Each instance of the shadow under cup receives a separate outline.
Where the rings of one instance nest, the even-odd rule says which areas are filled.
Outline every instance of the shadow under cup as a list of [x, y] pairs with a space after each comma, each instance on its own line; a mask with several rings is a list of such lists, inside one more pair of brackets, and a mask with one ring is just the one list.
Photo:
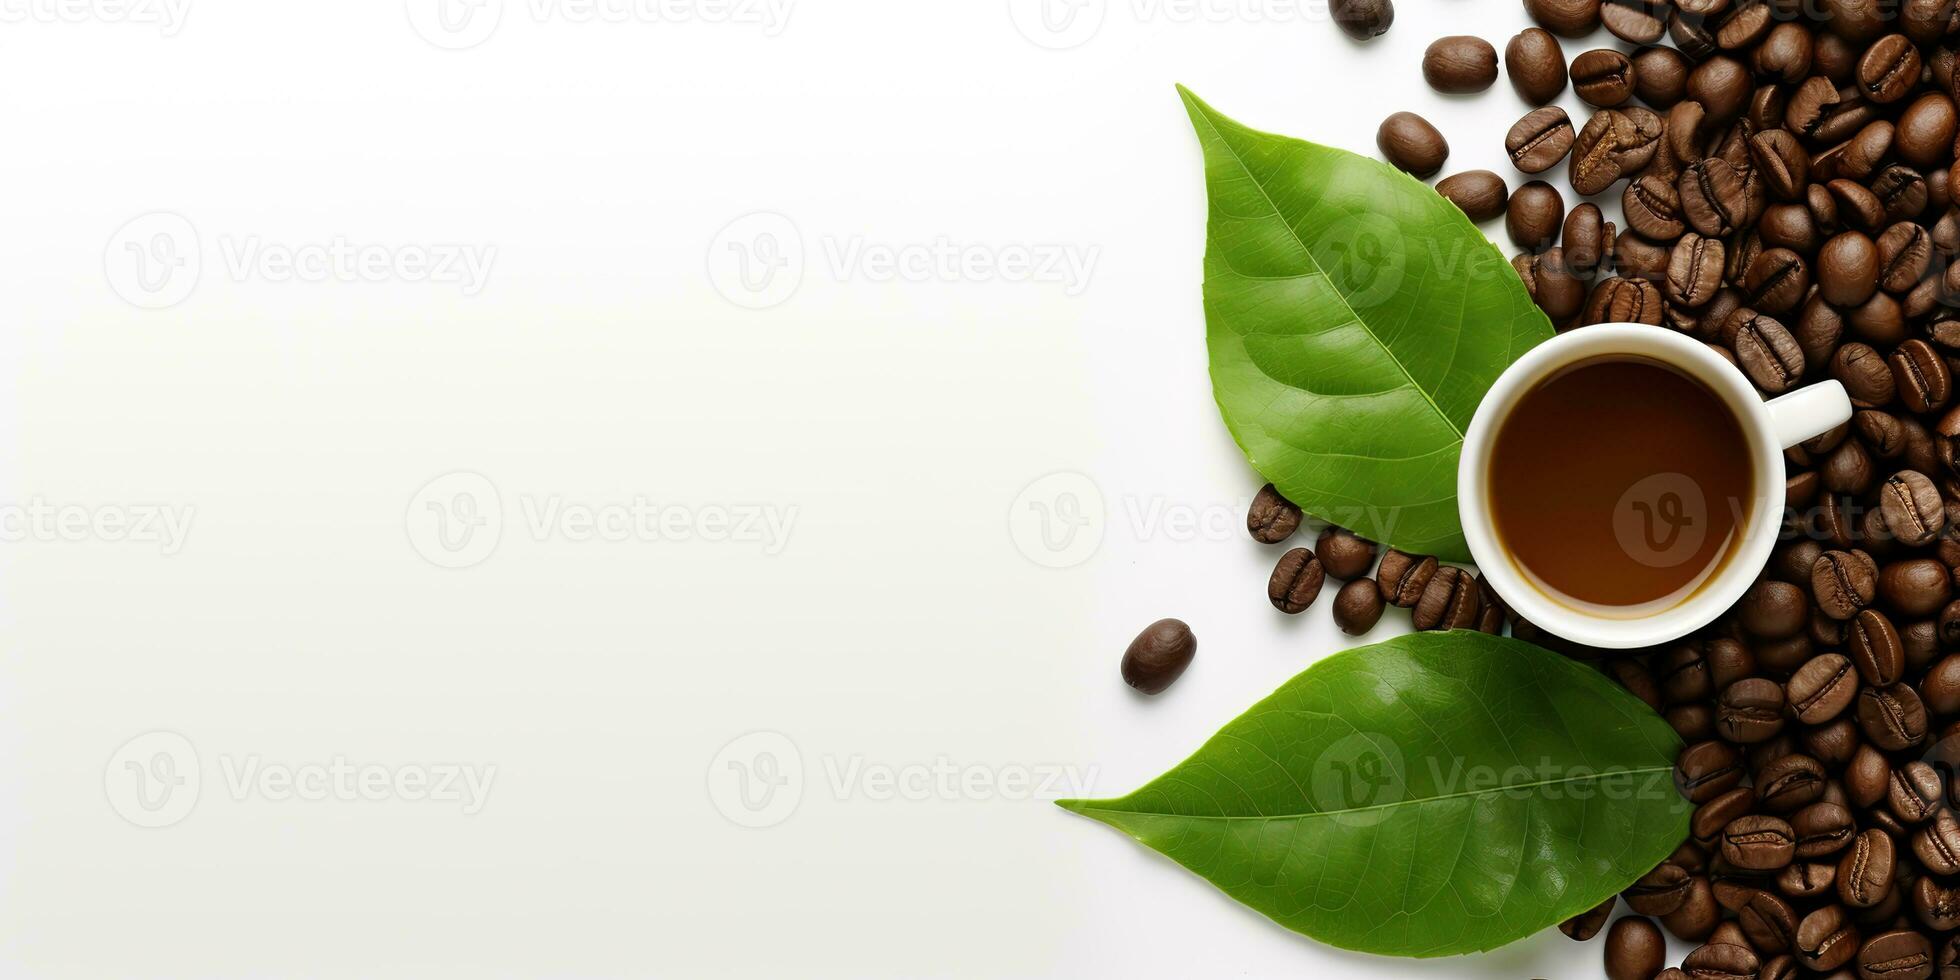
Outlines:
[[1575, 614], [1598, 619], [1645, 620], [1691, 601], [1736, 560], [1755, 522], [1767, 520], [1758, 473], [1759, 437], [1720, 392], [1682, 368], [1648, 356], [1606, 353], [1574, 360], [1525, 385], [1499, 422], [1488, 453], [1484, 488], [1490, 526], [1513, 571], [1543, 596]]

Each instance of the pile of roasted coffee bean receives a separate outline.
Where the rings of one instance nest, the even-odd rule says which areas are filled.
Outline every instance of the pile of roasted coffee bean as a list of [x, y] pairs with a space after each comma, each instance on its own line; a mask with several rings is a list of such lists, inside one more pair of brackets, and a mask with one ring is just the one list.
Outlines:
[[[1378, 545], [1345, 529], [1330, 525], [1320, 532], [1314, 546], [1292, 548], [1280, 558], [1268, 583], [1268, 597], [1274, 607], [1287, 614], [1301, 614], [1314, 604], [1328, 577], [1343, 582], [1334, 599], [1333, 620], [1348, 635], [1362, 635], [1374, 628], [1389, 605], [1410, 610], [1417, 630], [1479, 629], [1494, 634], [1502, 632], [1508, 612], [1482, 578], [1428, 556], [1414, 556], [1392, 549], [1381, 554], [1377, 569]], [[1254, 540], [1276, 545], [1290, 538], [1302, 524], [1302, 511], [1268, 484], [1259, 491], [1248, 512], [1247, 527]]]

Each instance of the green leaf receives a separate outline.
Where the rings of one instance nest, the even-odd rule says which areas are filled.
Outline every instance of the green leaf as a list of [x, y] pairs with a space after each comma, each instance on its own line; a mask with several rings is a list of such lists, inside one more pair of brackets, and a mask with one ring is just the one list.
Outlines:
[[1210, 209], [1204, 290], [1214, 394], [1228, 427], [1255, 469], [1306, 512], [1405, 550], [1460, 561], [1469, 560], [1458, 517], [1455, 487], [1460, 444], [1484, 392], [1511, 362], [1554, 332], [1504, 257], [1453, 204], [1402, 172], [1349, 152], [1251, 130], [1227, 118], [1179, 87], [1203, 147]]
[[1596, 906], [1663, 861], [1686, 838], [1691, 807], [1674, 788], [1672, 766], [1682, 743], [1660, 716], [1596, 671], [1520, 641], [1463, 631], [1411, 635], [1335, 655], [1313, 666], [1225, 727], [1190, 758], [1126, 798], [1099, 801], [1061, 800], [1060, 806], [1116, 827], [1287, 927], [1334, 946], [1380, 954], [1426, 957], [1481, 951], [1514, 941]]

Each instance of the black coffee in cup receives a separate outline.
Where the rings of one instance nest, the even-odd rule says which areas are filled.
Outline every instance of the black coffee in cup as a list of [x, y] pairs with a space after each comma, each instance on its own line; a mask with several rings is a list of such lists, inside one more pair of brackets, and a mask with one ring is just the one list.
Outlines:
[[1669, 366], [1643, 358], [1605, 358], [1571, 365], [1526, 391], [1499, 426], [1488, 468], [1488, 499], [1496, 535], [1523, 575], [1550, 596], [1587, 611], [1636, 615], [1662, 610], [1688, 598], [1721, 567], [1742, 540], [1756, 491], [1751, 449], [1740, 422], [1722, 398], [1701, 382]]

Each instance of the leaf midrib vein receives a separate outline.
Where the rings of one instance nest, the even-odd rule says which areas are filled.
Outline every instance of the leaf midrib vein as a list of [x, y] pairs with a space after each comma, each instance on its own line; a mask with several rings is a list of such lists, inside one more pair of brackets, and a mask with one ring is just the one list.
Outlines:
[[1444, 412], [1429, 392], [1416, 382], [1412, 374], [1386, 343], [1358, 313], [1338, 288], [1333, 288], [1334, 281], [1321, 266], [1292, 224], [1281, 212], [1261, 181], [1251, 170], [1243, 158], [1230, 144], [1209, 117], [1209, 112], [1200, 110], [1199, 115], [1213, 136], [1239, 167], [1249, 183], [1257, 189], [1273, 215], [1294, 239], [1306, 261], [1312, 266], [1315, 274], [1327, 281], [1331, 294], [1337, 298], [1354, 322], [1361, 325], [1365, 333], [1373, 340], [1408, 383], [1458, 437], [1460, 443], [1466, 434], [1448, 413]]
[[1548, 786], [1594, 782], [1609, 776], [1614, 777], [1649, 775], [1674, 771], [1672, 764], [1631, 769], [1622, 769], [1607, 773], [1543, 780], [1392, 802], [1344, 809], [1264, 816], [1256, 815], [1216, 815], [1188, 814], [1084, 805], [1078, 809], [1082, 812], [1121, 813], [1207, 821], [1255, 821], [1298, 820], [1423, 805], [1457, 799], [1523, 791]]

